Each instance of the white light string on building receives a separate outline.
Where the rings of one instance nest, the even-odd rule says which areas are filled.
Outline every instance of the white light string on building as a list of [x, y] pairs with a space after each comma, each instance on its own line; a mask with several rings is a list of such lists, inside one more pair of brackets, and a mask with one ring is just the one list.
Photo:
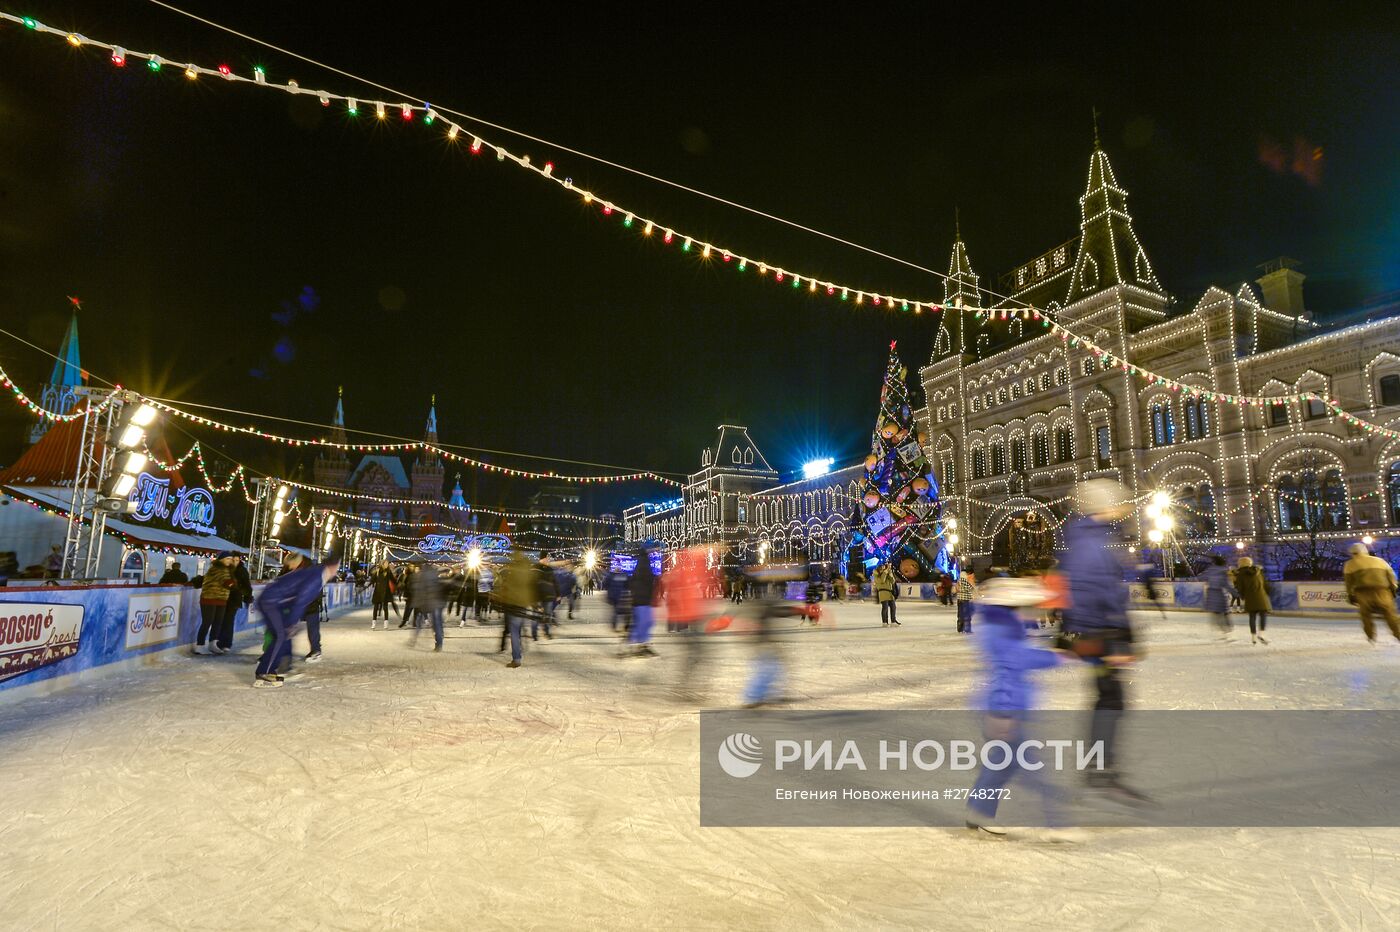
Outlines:
[[621, 524], [619, 520], [550, 513], [524, 513], [503, 511], [466, 505], [460, 505], [424, 499], [388, 497], [365, 494], [351, 489], [328, 488], [286, 478], [275, 478], [274, 481], [315, 493], [350, 499], [392, 504], [416, 505], [441, 508], [466, 513], [488, 514], [493, 516], [518, 519], [554, 518], [608, 525]]
[[[758, 261], [695, 236], [686, 235], [586, 191], [577, 191], [570, 178], [556, 175], [552, 161], [536, 166], [527, 155], [518, 155], [473, 134], [470, 151], [475, 154], [490, 148], [500, 161], [509, 161], [580, 195], [587, 204], [596, 204], [604, 216], [619, 215], [627, 228], [641, 223], [644, 236], [660, 231], [664, 242], [682, 241], [683, 252], [698, 252], [703, 260], [718, 255], [726, 264], [737, 262], [737, 271], [744, 272], [751, 263], [757, 266], [760, 278], [772, 271], [774, 281], [800, 288], [805, 284], [808, 291], [846, 300], [854, 293], [856, 304], [863, 304], [868, 296], [873, 305], [915, 312], [944, 310], [944, 304], [923, 299], [889, 294], [792, 272], [782, 267]], [[1114, 367], [1191, 396], [1258, 408], [1282, 401], [1318, 401], [1337, 416], [1363, 430], [1393, 438], [1400, 437], [1400, 430], [1376, 425], [1344, 410], [1338, 403], [1309, 391], [1290, 395], [1257, 396], [1225, 393], [1199, 388], [1136, 366], [1054, 321], [1048, 312], [1043, 312], [1013, 298], [986, 289], [988, 295], [1016, 302], [1022, 307], [996, 309], [978, 313], [1007, 319], [1015, 313], [1029, 320], [1038, 320], [1072, 345], [1083, 345]], [[335, 101], [344, 104], [351, 115], [358, 115], [360, 100], [347, 95], [301, 88], [295, 81], [279, 84], [270, 83], [263, 68], [255, 68], [252, 77], [237, 74], [226, 64], [212, 69], [193, 63], [183, 65], [186, 77], [193, 80], [205, 76], [296, 94], [315, 95], [324, 107]], [[34, 19], [0, 12], [0, 17], [36, 32], [62, 36], [72, 47], [94, 46], [110, 53], [114, 66], [124, 67], [130, 58], [145, 60], [148, 68], [158, 72], [173, 61], [153, 53], [129, 51], [123, 47], [48, 26]], [[408, 102], [393, 105], [403, 121], [433, 125], [441, 115], [429, 104]], [[445, 119], [448, 140], [455, 142], [462, 133], [460, 125]], [[388, 119], [389, 103], [373, 100], [377, 119]], [[946, 280], [948, 275], [887, 256]], [[865, 247], [812, 230], [810, 231], [868, 251]], [[483, 463], [483, 467], [510, 473], [506, 468]], [[311, 442], [268, 437], [299, 445]], [[568, 478], [537, 474], [537, 478]], [[614, 481], [611, 476], [590, 481]], [[231, 428], [243, 432], [261, 434], [257, 431]]]
[[166, 402], [143, 398], [154, 407], [192, 422], [226, 432], [248, 435], [294, 447], [316, 447], [336, 449], [349, 452], [375, 453], [390, 452], [397, 453], [419, 451], [438, 455], [448, 460], [485, 471], [513, 477], [585, 484], [595, 484], [630, 481], [651, 481], [679, 488], [683, 483], [649, 471], [634, 472], [616, 475], [578, 476], [549, 471], [520, 470], [479, 460], [456, 453], [425, 441], [411, 441], [388, 443], [343, 443], [319, 438], [313, 439], [292, 438], [264, 431], [254, 427], [240, 427], [189, 412]]

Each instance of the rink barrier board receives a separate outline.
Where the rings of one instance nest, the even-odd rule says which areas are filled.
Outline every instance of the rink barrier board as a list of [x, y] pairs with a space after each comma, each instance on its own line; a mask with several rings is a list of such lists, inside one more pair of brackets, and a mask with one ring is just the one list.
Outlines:
[[[162, 662], [173, 651], [188, 651], [195, 640], [201, 620], [199, 590], [185, 585], [115, 585], [101, 586], [0, 589], [0, 702], [23, 695], [47, 694], [105, 675]], [[255, 603], [238, 612], [234, 632], [235, 647], [248, 644], [262, 631], [263, 623]], [[353, 584], [333, 582], [325, 590], [328, 619], [352, 606]], [[254, 584], [255, 598], [264, 584]]]

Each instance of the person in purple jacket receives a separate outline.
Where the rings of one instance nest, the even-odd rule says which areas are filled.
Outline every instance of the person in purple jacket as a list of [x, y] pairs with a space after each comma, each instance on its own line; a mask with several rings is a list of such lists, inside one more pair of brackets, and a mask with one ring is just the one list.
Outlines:
[[[987, 674], [987, 689], [978, 705], [986, 711], [984, 737], [989, 740], [1000, 740], [1017, 749], [1026, 735], [1026, 725], [1038, 702], [1033, 673], [1073, 658], [1068, 652], [1035, 647], [1016, 609], [1041, 605], [1051, 597], [1049, 591], [1033, 578], [992, 578], [980, 587], [976, 615], [977, 625], [974, 637]], [[1048, 829], [1042, 840], [1054, 842], [1075, 842], [1081, 838], [1060, 826], [1058, 793], [1037, 766], [1040, 757], [1031, 746], [1020, 751], [1009, 766], [998, 769], [982, 767], [967, 805], [966, 828], [980, 834], [999, 837], [1007, 834], [1007, 830], [994, 822], [998, 807], [997, 792], [1019, 776], [1040, 794]]]
[[276, 672], [283, 660], [290, 657], [292, 632], [303, 617], [309, 606], [319, 598], [323, 587], [339, 572], [340, 554], [332, 552], [324, 563], [317, 565], [306, 560], [294, 571], [276, 578], [266, 586], [255, 602], [263, 616], [269, 636], [255, 671], [254, 687], [282, 687], [285, 678]]
[[1134, 497], [1117, 480], [1102, 478], [1080, 483], [1077, 496], [1082, 516], [1066, 525], [1066, 550], [1059, 568], [1068, 579], [1069, 605], [1064, 609], [1063, 634], [1066, 645], [1091, 666], [1097, 696], [1091, 720], [1091, 742], [1103, 741], [1106, 769], [1089, 774], [1089, 786], [1106, 791], [1126, 802], [1145, 802], [1145, 796], [1121, 782], [1116, 766], [1116, 734], [1126, 703], [1124, 675], [1137, 656], [1132, 625], [1128, 615], [1129, 594], [1122, 559], [1127, 550], [1113, 546], [1119, 542], [1114, 523], [1123, 519], [1134, 507]]

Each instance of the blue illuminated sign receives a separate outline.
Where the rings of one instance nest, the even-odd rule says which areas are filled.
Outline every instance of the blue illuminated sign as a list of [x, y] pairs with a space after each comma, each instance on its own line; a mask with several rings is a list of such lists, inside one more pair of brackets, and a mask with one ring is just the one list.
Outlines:
[[136, 506], [130, 516], [135, 521], [148, 522], [155, 518], [166, 519], [173, 528], [209, 535], [217, 533], [214, 524], [215, 510], [212, 494], [204, 488], [185, 486], [171, 494], [169, 478], [157, 478], [146, 473], [138, 475], [137, 483], [128, 499]]

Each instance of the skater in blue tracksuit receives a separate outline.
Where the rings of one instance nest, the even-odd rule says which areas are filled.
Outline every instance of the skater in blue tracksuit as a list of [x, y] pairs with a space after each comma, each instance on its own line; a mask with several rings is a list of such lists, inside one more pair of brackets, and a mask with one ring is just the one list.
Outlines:
[[[989, 681], [980, 706], [986, 711], [984, 738], [1003, 741], [1015, 750], [1026, 735], [1026, 726], [1038, 702], [1032, 672], [1055, 666], [1070, 654], [1034, 647], [1025, 625], [1015, 609], [1043, 604], [1051, 595], [1033, 578], [993, 578], [980, 587], [975, 640]], [[1039, 757], [1030, 746], [1020, 751], [1004, 769], [982, 768], [968, 803], [967, 828], [990, 835], [1004, 835], [1007, 830], [993, 823], [998, 809], [997, 792], [980, 794], [976, 791], [1000, 790], [1019, 775], [1041, 795], [1047, 824], [1058, 825], [1058, 795], [1036, 766]]]
[[325, 563], [318, 565], [305, 561], [303, 567], [278, 577], [268, 584], [256, 601], [270, 635], [255, 670], [254, 687], [275, 687], [283, 685], [283, 677], [275, 672], [282, 661], [290, 656], [292, 632], [311, 605], [318, 600], [326, 583], [335, 576], [339, 568], [339, 554], [332, 554]]

